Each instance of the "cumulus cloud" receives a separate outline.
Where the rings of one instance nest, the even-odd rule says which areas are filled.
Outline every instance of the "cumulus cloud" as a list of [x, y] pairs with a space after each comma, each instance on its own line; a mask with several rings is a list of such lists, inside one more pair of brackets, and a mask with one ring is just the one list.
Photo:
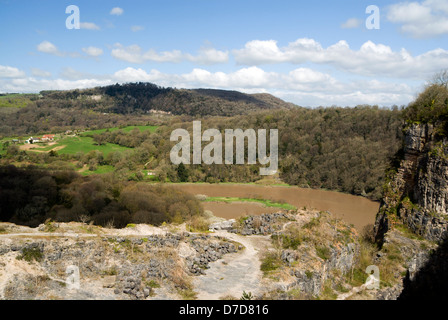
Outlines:
[[48, 41], [44, 41], [37, 45], [37, 51], [44, 53], [53, 55], [61, 57], [68, 56], [75, 58], [81, 57], [79, 56], [81, 55], [77, 52], [68, 52], [60, 51], [57, 47], [57, 46], [52, 43]]
[[129, 68], [117, 71], [113, 76], [113, 82], [128, 82], [145, 81], [154, 82], [164, 86], [191, 88], [203, 87], [223, 89], [237, 90], [249, 93], [269, 92], [277, 96], [301, 105], [312, 106], [328, 106], [332, 105], [353, 106], [360, 104], [397, 105], [408, 104], [413, 98], [414, 89], [404, 83], [387, 82], [374, 80], [359, 79], [347, 82], [337, 80], [328, 74], [307, 68], [298, 68], [287, 73], [267, 72], [258, 67], [242, 68], [233, 72], [212, 72], [197, 67], [188, 73], [180, 74], [170, 74], [162, 73], [157, 70], [146, 71], [140, 68]]
[[89, 56], [93, 57], [97, 57], [103, 54], [103, 50], [100, 48], [95, 47], [91, 46], [90, 47], [84, 48], [82, 48], [82, 51], [86, 53]]
[[345, 29], [349, 29], [358, 28], [362, 23], [363, 22], [359, 19], [355, 18], [351, 18], [349, 19], [341, 25], [341, 28]]
[[38, 43], [37, 50], [40, 52], [61, 56], [63, 55], [63, 53], [59, 51], [59, 49], [52, 43], [48, 41], [44, 41], [39, 44]]
[[229, 58], [229, 53], [211, 48], [201, 48], [196, 56], [186, 53], [182, 53], [182, 51], [178, 50], [159, 52], [153, 49], [144, 52], [140, 46], [136, 45], [132, 45], [125, 47], [118, 42], [111, 51], [111, 55], [116, 58], [128, 62], [140, 64], [148, 61], [157, 62], [162, 62], [179, 63], [185, 61], [194, 62], [200, 64], [214, 64], [227, 62]]
[[400, 30], [404, 33], [408, 34], [416, 38], [427, 38], [441, 35], [448, 34], [448, 2], [445, 0], [426, 0], [422, 2], [402, 2], [389, 6], [387, 13], [387, 19], [390, 21], [401, 25]]
[[308, 62], [331, 65], [346, 72], [370, 76], [379, 76], [411, 78], [419, 79], [426, 78], [439, 70], [441, 66], [448, 64], [448, 51], [443, 49], [432, 50], [417, 56], [412, 56], [405, 48], [395, 52], [389, 46], [368, 41], [363, 44], [358, 51], [351, 49], [346, 41], [342, 40], [324, 49], [321, 44], [313, 39], [303, 38], [290, 43], [285, 47], [280, 48], [275, 40], [256, 40], [246, 43], [244, 48], [232, 51], [236, 61], [240, 65], [256, 65], [282, 63], [302, 64]]
[[8, 82], [0, 80], [0, 92], [38, 92], [44, 90], [68, 90], [77, 88], [81, 89], [86, 88], [90, 88], [98, 86], [104, 86], [113, 84], [113, 82], [109, 80], [89, 79], [74, 80], [54, 79], [37, 79], [33, 77], [28, 77], [24, 78], [14, 79]]
[[26, 74], [22, 71], [14, 67], [0, 65], [0, 78], [18, 78], [26, 76], [24, 75]]
[[228, 62], [229, 58], [229, 52], [227, 51], [222, 51], [212, 48], [201, 48], [199, 51], [197, 56], [194, 56], [190, 54], [186, 54], [186, 60], [197, 63], [206, 65], [211, 64], [215, 64], [224, 63]]
[[115, 15], [119, 16], [123, 14], [124, 12], [125, 11], [121, 8], [119, 7], [115, 7], [111, 9], [110, 13], [111, 15]]
[[[268, 72], [259, 67], [254, 66], [238, 69], [231, 72], [214, 72], [201, 68], [194, 68], [189, 73], [176, 74], [164, 73], [154, 69], [149, 71], [139, 68], [128, 67], [107, 75], [95, 75], [82, 72], [69, 68], [64, 68], [57, 79], [37, 79], [33, 77], [28, 77], [15, 67], [0, 67], [0, 92], [35, 92], [48, 89], [55, 90], [61, 90], [102, 86], [116, 83], [137, 82], [152, 82], [163, 86], [189, 88], [205, 87], [210, 88], [236, 90], [249, 93], [266, 92], [300, 105], [309, 106], [328, 106], [332, 105], [353, 106], [360, 104], [396, 105], [406, 104], [412, 100], [415, 89], [404, 83], [389, 81], [370, 80], [363, 78], [346, 81], [339, 80], [326, 73], [308, 68], [298, 68], [286, 73], [274, 72]], [[6, 73], [9, 77], [7, 80], [5, 76]]]
[[94, 30], [100, 30], [100, 27], [94, 23], [90, 22], [82, 22], [80, 23], [80, 27], [81, 29]]

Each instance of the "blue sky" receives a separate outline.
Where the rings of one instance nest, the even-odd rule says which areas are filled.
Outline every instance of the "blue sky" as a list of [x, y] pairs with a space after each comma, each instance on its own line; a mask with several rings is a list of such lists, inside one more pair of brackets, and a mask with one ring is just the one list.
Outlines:
[[[0, 0], [0, 92], [37, 92], [41, 90], [83, 88], [122, 82], [149, 81], [160, 85], [182, 88], [205, 87], [238, 90], [250, 93], [267, 92], [302, 106], [376, 104], [383, 106], [408, 104], [432, 74], [448, 67], [448, 0], [382, 1], [347, 0], [339, 1], [196, 0], [66, 1], [54, 0], [34, 1]], [[66, 8], [75, 4], [80, 10], [81, 29], [66, 29]], [[366, 29], [366, 7], [373, 4], [379, 8], [380, 30]]]

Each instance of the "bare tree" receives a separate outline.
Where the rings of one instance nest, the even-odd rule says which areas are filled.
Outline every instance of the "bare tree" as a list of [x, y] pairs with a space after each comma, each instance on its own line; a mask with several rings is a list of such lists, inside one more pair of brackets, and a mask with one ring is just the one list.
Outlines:
[[444, 88], [448, 88], [448, 69], [445, 69], [435, 74], [432, 79], [431, 84], [436, 84], [446, 87]]

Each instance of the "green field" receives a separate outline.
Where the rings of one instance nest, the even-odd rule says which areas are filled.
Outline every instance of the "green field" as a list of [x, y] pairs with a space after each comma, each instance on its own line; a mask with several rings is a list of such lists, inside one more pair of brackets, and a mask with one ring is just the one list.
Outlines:
[[131, 149], [129, 148], [113, 144], [107, 143], [103, 145], [99, 146], [93, 141], [93, 138], [84, 136], [78, 137], [69, 137], [63, 138], [57, 141], [57, 143], [51, 146], [46, 146], [37, 150], [44, 151], [49, 151], [57, 147], [66, 146], [56, 152], [59, 154], [75, 154], [79, 152], [86, 153], [96, 150], [102, 152], [106, 156], [113, 151], [123, 152]]
[[203, 201], [208, 202], [223, 202], [227, 203], [238, 202], [253, 202], [262, 204], [267, 207], [273, 207], [288, 210], [294, 210], [298, 209], [294, 206], [290, 204], [286, 203], [274, 202], [270, 200], [262, 199], [247, 198], [229, 197], [208, 197]]
[[156, 131], [158, 128], [158, 126], [127, 126], [122, 128], [118, 127], [101, 129], [87, 131], [83, 133], [82, 132], [82, 136], [89, 136], [106, 132], [111, 132], [119, 130], [121, 130], [124, 132], [128, 133], [135, 129], [136, 128], [140, 130], [142, 132], [148, 130], [152, 133]]
[[[128, 133], [135, 129], [139, 130], [142, 132], [148, 130], [151, 132], [155, 132], [158, 128], [158, 126], [128, 126], [124, 127], [117, 127], [106, 129], [102, 129], [87, 131], [78, 136], [67, 136], [56, 134], [55, 143], [50, 145], [46, 143], [44, 144], [39, 144], [33, 149], [28, 150], [28, 152], [48, 152], [52, 150], [62, 155], [64, 154], [73, 155], [79, 153], [86, 154], [92, 151], [97, 151], [102, 152], [105, 158], [110, 152], [126, 152], [133, 149], [115, 144], [107, 143], [99, 145], [93, 140], [93, 136], [107, 131], [112, 131], [121, 130], [124, 132]], [[114, 167], [106, 165], [102, 166], [98, 166], [95, 171], [85, 170], [80, 171], [84, 175], [107, 173], [114, 171]], [[16, 137], [5, 137], [0, 139], [0, 156], [5, 154], [7, 150], [3, 150], [3, 143], [10, 141]], [[154, 180], [155, 176], [146, 176], [146, 172], [144, 178], [147, 180]], [[25, 139], [21, 136], [21, 140]]]

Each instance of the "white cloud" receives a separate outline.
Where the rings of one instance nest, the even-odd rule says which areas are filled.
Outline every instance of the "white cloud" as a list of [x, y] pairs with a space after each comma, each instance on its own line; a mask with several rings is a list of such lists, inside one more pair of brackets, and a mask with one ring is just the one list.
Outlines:
[[133, 63], [137, 63], [140, 64], [148, 61], [178, 63], [185, 61], [195, 62], [201, 64], [214, 64], [227, 62], [229, 58], [229, 53], [211, 48], [201, 48], [196, 56], [189, 54], [185, 54], [178, 50], [158, 52], [153, 49], [144, 52], [140, 46], [136, 45], [132, 45], [125, 47], [118, 43], [117, 42], [111, 52], [111, 55], [116, 58], [122, 60]]
[[48, 41], [44, 41], [37, 45], [37, 50], [40, 52], [49, 54], [61, 57], [69, 56], [73, 58], [79, 58], [80, 54], [77, 52], [64, 52], [59, 50], [56, 45]]
[[61, 56], [63, 55], [63, 53], [59, 51], [59, 50], [55, 45], [48, 41], [43, 41], [37, 46], [37, 50], [40, 52]]
[[400, 105], [409, 103], [413, 98], [414, 89], [407, 84], [374, 80], [354, 80], [347, 82], [339, 81], [327, 74], [307, 68], [299, 68], [286, 73], [267, 72], [258, 67], [243, 68], [230, 73], [218, 72], [211, 72], [197, 67], [188, 73], [180, 74], [168, 74], [152, 69], [149, 73], [140, 68], [136, 69], [130, 67], [116, 72], [113, 76], [113, 81], [121, 82], [149, 81], [165, 86], [188, 88], [195, 88], [202, 87], [235, 90], [251, 93], [268, 92], [292, 102], [307, 106], [329, 106], [333, 105], [354, 106], [359, 104]]
[[114, 79], [119, 82], [140, 82], [138, 81], [147, 82], [151, 82], [155, 80], [154, 75], [155, 74], [148, 74], [145, 70], [138, 68], [140, 69], [136, 69], [129, 67], [128, 68], [115, 72], [113, 76]]
[[135, 25], [131, 27], [131, 31], [136, 32], [144, 30], [144, 27], [142, 26]]
[[40, 68], [31, 68], [32, 76], [38, 77], [47, 78], [51, 77], [51, 73], [47, 71], [39, 69]]
[[144, 61], [143, 57], [142, 56], [142, 49], [137, 45], [132, 45], [127, 47], [123, 47], [121, 44], [118, 43], [114, 45], [115, 48], [111, 50], [111, 55], [117, 59], [133, 63], [143, 63]]
[[82, 22], [80, 23], [80, 27], [81, 29], [94, 30], [100, 30], [100, 27], [94, 23], [90, 22]]
[[97, 57], [103, 54], [103, 50], [100, 48], [95, 47], [91, 46], [90, 47], [84, 48], [82, 48], [82, 51], [86, 53], [89, 56], [93, 57]]
[[405, 83], [390, 81], [371, 80], [363, 78], [341, 81], [326, 73], [308, 68], [298, 68], [286, 73], [274, 72], [268, 72], [259, 67], [252, 66], [229, 72], [213, 72], [200, 68], [194, 68], [189, 73], [175, 74], [164, 73], [157, 70], [147, 71], [141, 68], [128, 67], [107, 75], [97, 75], [81, 72], [71, 68], [64, 68], [57, 79], [47, 79], [28, 77], [18, 69], [10, 67], [0, 67], [0, 92], [37, 92], [43, 90], [64, 90], [78, 88], [85, 88], [108, 85], [116, 83], [136, 82], [140, 81], [151, 82], [167, 87], [194, 88], [210, 88], [236, 90], [249, 93], [266, 92], [300, 105], [309, 106], [329, 106], [333, 105], [352, 106], [359, 104], [376, 104], [381, 105], [406, 104], [413, 99], [415, 90]]
[[363, 22], [359, 19], [355, 18], [351, 18], [349, 19], [341, 25], [341, 28], [345, 29], [349, 29], [358, 28], [362, 23]]
[[194, 62], [205, 65], [214, 64], [224, 63], [228, 62], [229, 58], [229, 54], [228, 51], [220, 51], [216, 49], [212, 48], [201, 48], [199, 51], [197, 56], [195, 56], [188, 54], [186, 56], [186, 60], [193, 62]]
[[324, 49], [320, 43], [312, 39], [302, 38], [290, 43], [285, 47], [279, 48], [276, 40], [268, 40], [264, 41], [256, 40], [248, 42], [243, 49], [233, 51], [236, 62], [241, 65], [256, 65], [282, 63], [302, 64], [310, 62], [318, 64], [331, 65], [346, 72], [363, 75], [402, 78], [424, 79], [440, 70], [441, 66], [448, 65], [448, 51], [443, 49], [436, 49], [414, 57], [405, 49], [395, 52], [389, 46], [368, 41], [361, 46], [359, 50], [352, 50], [346, 41], [342, 40]]
[[26, 76], [24, 75], [26, 74], [22, 71], [14, 67], [0, 65], [0, 78], [18, 78]]
[[121, 8], [119, 7], [115, 7], [111, 9], [110, 13], [111, 15], [115, 15], [119, 16], [123, 14], [124, 12], [125, 11]]
[[420, 2], [402, 2], [389, 6], [387, 14], [387, 19], [394, 23], [401, 24], [400, 30], [404, 33], [409, 34], [413, 37], [418, 38], [428, 38], [448, 34], [448, 1], [444, 0], [427, 0]]
[[88, 79], [75, 80], [53, 79], [37, 79], [32, 77], [23, 78], [15, 79], [7, 82], [0, 80], [0, 92], [38, 92], [44, 90], [68, 90], [77, 88], [81, 89], [86, 88], [90, 88], [98, 86], [104, 86], [113, 84], [112, 80]]

